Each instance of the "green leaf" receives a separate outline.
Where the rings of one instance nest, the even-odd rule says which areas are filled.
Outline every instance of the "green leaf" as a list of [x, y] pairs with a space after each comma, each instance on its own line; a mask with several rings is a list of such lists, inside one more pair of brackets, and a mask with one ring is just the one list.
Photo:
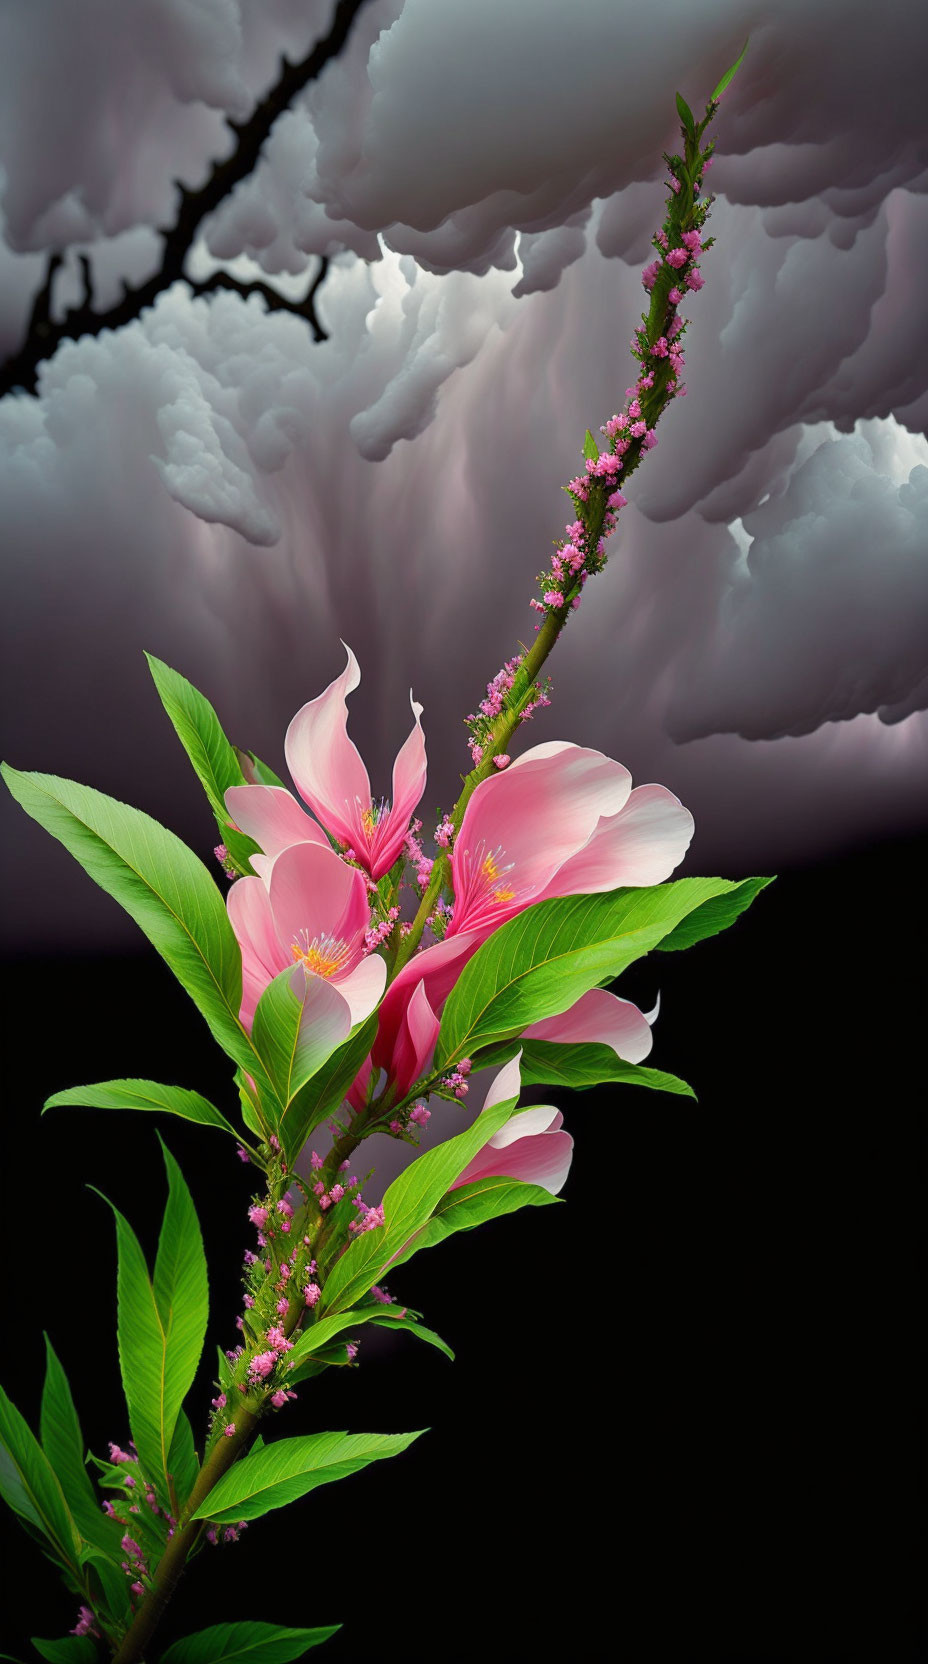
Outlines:
[[167, 1343], [167, 1376], [166, 1395], [169, 1406], [168, 1424], [173, 1430], [181, 1404], [194, 1379], [202, 1352], [208, 1320], [208, 1276], [201, 1232], [191, 1194], [176, 1162], [162, 1142], [162, 1150], [169, 1186], [168, 1199], [159, 1240], [154, 1271], [153, 1292]]
[[677, 91], [676, 98], [676, 108], [682, 124], [689, 138], [695, 141], [695, 120], [692, 112], [681, 94]]
[[587, 428], [585, 436], [582, 453], [585, 459], [596, 461], [600, 454], [599, 447], [591, 431]]
[[118, 1254], [118, 1344], [121, 1370], [131, 1429], [143, 1468], [170, 1499], [171, 1454], [182, 1401], [193, 1380], [201, 1352], [207, 1317], [207, 1282], [201, 1235], [190, 1195], [174, 1160], [164, 1149], [170, 1189], [152, 1283], [138, 1239], [121, 1212], [110, 1203], [116, 1222]]
[[739, 69], [747, 51], [750, 37], [748, 37], [740, 55], [734, 64], [727, 70], [714, 90], [709, 101], [710, 103], [716, 101], [726, 89]]
[[358, 1234], [328, 1273], [318, 1311], [332, 1314], [347, 1309], [377, 1283], [416, 1231], [424, 1225], [441, 1199], [481, 1147], [509, 1118], [516, 1104], [515, 1097], [484, 1109], [469, 1129], [420, 1156], [390, 1185], [383, 1198], [385, 1225]]
[[50, 1463], [24, 1418], [0, 1387], [0, 1493], [11, 1509], [29, 1526], [37, 1530], [47, 1540], [56, 1556], [63, 1564], [73, 1566], [77, 1563], [81, 1548], [80, 1537], [67, 1505], [61, 1485]]
[[299, 1335], [287, 1360], [293, 1367], [294, 1379], [301, 1364], [327, 1349], [335, 1336], [368, 1323], [385, 1323], [392, 1327], [401, 1328], [423, 1340], [437, 1346], [451, 1359], [454, 1355], [449, 1347], [433, 1332], [407, 1316], [402, 1318], [388, 1307], [379, 1304], [360, 1308], [356, 1308], [318, 1319]]
[[228, 1664], [288, 1664], [303, 1657], [307, 1651], [319, 1645], [336, 1633], [340, 1625], [309, 1629], [291, 1628], [263, 1622], [239, 1622], [215, 1625], [176, 1642], [162, 1655], [161, 1664]]
[[420, 1435], [421, 1431], [398, 1435], [323, 1433], [280, 1440], [238, 1461], [220, 1480], [191, 1517], [221, 1524], [254, 1519], [299, 1498], [317, 1486], [345, 1478], [374, 1461], [401, 1453]]
[[89, 1636], [68, 1636], [59, 1640], [45, 1640], [32, 1637], [31, 1644], [43, 1659], [52, 1664], [94, 1664], [98, 1657], [98, 1650], [95, 1641]]
[[693, 924], [691, 940], [726, 927], [749, 903], [767, 880], [728, 881], [720, 878], [691, 878], [653, 887], [620, 889], [609, 893], [560, 898], [532, 905], [493, 933], [464, 968], [444, 1007], [434, 1066], [437, 1071], [485, 1046], [513, 1038], [533, 1023], [566, 1011], [583, 993], [618, 976], [631, 963], [674, 936], [682, 922], [716, 898], [725, 897], [724, 905], [703, 919], [705, 929]]
[[100, 1549], [113, 1561], [119, 1560], [119, 1529], [102, 1511], [85, 1464], [85, 1449], [77, 1414], [66, 1375], [46, 1334], [46, 1373], [40, 1410], [40, 1440], [44, 1452], [61, 1488], [75, 1524], [81, 1536], [90, 1544]]
[[417, 1322], [410, 1322], [396, 1314], [392, 1315], [385, 1309], [372, 1319], [375, 1325], [401, 1330], [438, 1349], [453, 1363], [455, 1356], [454, 1352], [436, 1332]]
[[247, 783], [256, 783], [288, 790], [281, 778], [270, 767], [264, 763], [252, 751], [244, 752], [238, 749], [237, 754], [242, 771]]
[[629, 1084], [696, 1098], [693, 1090], [686, 1082], [672, 1074], [623, 1061], [609, 1045], [595, 1043], [567, 1044], [527, 1039], [522, 1044], [520, 1071], [523, 1086], [552, 1085], [580, 1090], [607, 1083]]
[[329, 1118], [338, 1109], [372, 1046], [377, 1032], [378, 1018], [376, 1010], [366, 1021], [356, 1026], [342, 1044], [336, 1048], [286, 1106], [280, 1117], [280, 1135], [285, 1157], [291, 1165], [314, 1129]]
[[[116, 1624], [123, 1622], [131, 1612], [131, 1599], [128, 1581], [118, 1564], [107, 1554], [96, 1548], [88, 1548], [82, 1553], [81, 1564], [90, 1577], [94, 1608], [98, 1610], [106, 1609]], [[114, 1521], [118, 1547], [119, 1538], [122, 1528]], [[123, 1551], [119, 1548], [119, 1561], [125, 1557]]]
[[78, 1106], [111, 1109], [131, 1109], [169, 1112], [189, 1121], [220, 1128], [240, 1142], [240, 1137], [233, 1126], [212, 1103], [195, 1091], [142, 1079], [121, 1079], [70, 1088], [57, 1093], [45, 1101], [43, 1112], [56, 1107]]
[[238, 1017], [242, 990], [241, 955], [221, 894], [206, 868], [179, 839], [149, 816], [92, 789], [52, 776], [20, 772], [4, 764], [0, 770], [11, 792], [24, 809], [71, 852], [95, 882], [119, 902], [140, 927], [191, 996], [221, 1047], [270, 1091], [263, 1068]]
[[214, 709], [207, 699], [185, 678], [152, 655], [145, 654], [161, 700], [199, 779], [205, 790], [224, 842], [237, 867], [244, 872], [251, 872], [250, 857], [259, 847], [253, 840], [231, 826], [224, 800], [224, 793], [228, 788], [246, 783], [236, 750], [226, 738]]
[[[264, 1062], [283, 1108], [276, 1130], [280, 1133], [286, 1122], [287, 1109], [299, 1091], [349, 1036], [347, 1007], [339, 994], [321, 977], [304, 976], [299, 993], [293, 992], [294, 967], [290, 966], [274, 978], [263, 991], [256, 1007], [252, 1033], [254, 1044]], [[326, 1008], [333, 999], [344, 1013], [346, 1025], [333, 1041]]]
[[727, 890], [705, 901], [687, 915], [658, 945], [660, 951], [684, 950], [730, 927], [774, 879], [770, 876], [748, 878], [731, 885]]
[[199, 1463], [195, 1448], [192, 1428], [186, 1413], [181, 1409], [178, 1417], [168, 1457], [168, 1469], [173, 1482], [174, 1496], [177, 1503], [177, 1513], [184, 1506], [199, 1476]]
[[394, 1260], [391, 1271], [421, 1250], [432, 1247], [459, 1231], [472, 1229], [492, 1219], [515, 1211], [525, 1206], [544, 1206], [561, 1201], [544, 1188], [502, 1176], [495, 1176], [476, 1180], [448, 1192], [439, 1202], [429, 1220], [407, 1243]]

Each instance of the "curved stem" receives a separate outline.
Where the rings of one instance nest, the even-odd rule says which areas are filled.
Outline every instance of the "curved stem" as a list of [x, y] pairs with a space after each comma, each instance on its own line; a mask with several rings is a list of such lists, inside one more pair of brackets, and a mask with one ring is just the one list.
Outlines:
[[175, 1529], [155, 1570], [151, 1584], [142, 1598], [131, 1625], [114, 1656], [112, 1664], [143, 1664], [145, 1649], [160, 1622], [190, 1555], [206, 1526], [206, 1522], [192, 1519], [193, 1514], [224, 1474], [245, 1451], [257, 1432], [260, 1416], [242, 1407], [237, 1408], [235, 1434], [217, 1439], [205, 1462]]

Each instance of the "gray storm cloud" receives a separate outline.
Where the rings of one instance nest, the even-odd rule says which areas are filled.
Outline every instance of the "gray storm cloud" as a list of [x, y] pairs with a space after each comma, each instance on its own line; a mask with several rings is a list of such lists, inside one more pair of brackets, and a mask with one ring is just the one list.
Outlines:
[[[458, 720], [517, 638], [531, 632], [531, 582], [567, 515], [559, 485], [574, 472], [583, 431], [613, 413], [633, 375], [627, 340], [644, 303], [639, 274], [663, 211], [661, 150], [674, 147], [673, 90], [697, 105], [751, 32], [749, 56], [721, 106], [706, 287], [688, 303], [687, 386], [633, 484], [611, 558], [555, 655], [556, 704], [525, 738], [568, 737], [604, 748], [680, 793], [697, 813], [696, 867], [795, 859], [924, 821], [928, 721], [928, 315], [922, 295], [928, 256], [928, 13], [896, 0], [874, 16], [860, 1], [628, 5], [375, 0], [361, 10], [342, 53], [277, 122], [257, 169], [207, 222], [188, 269], [201, 278], [218, 264], [300, 294], [320, 254], [333, 258], [318, 308], [330, 339], [316, 346], [304, 321], [228, 292], [197, 299], [178, 283], [134, 324], [63, 346], [43, 368], [38, 393], [0, 400], [0, 483], [4, 520], [6, 752], [15, 763], [74, 775], [136, 801], [202, 844], [208, 833], [145, 676], [142, 646], [176, 664], [209, 692], [234, 736], [278, 762], [287, 718], [340, 668], [339, 635], [358, 651], [365, 677], [352, 720], [384, 789], [411, 681], [424, 704], [433, 765], [428, 804], [449, 803], [465, 759]], [[280, 51], [298, 58], [328, 26], [333, 6], [292, 0], [148, 0], [130, 13], [111, 0], [7, 11], [0, 22], [0, 165], [3, 169], [0, 346], [16, 345], [47, 250], [68, 250], [56, 304], [77, 298], [77, 252], [89, 252], [100, 306], [151, 270], [179, 180], [195, 186], [233, 141], [223, 115], [243, 120], [274, 76]], [[55, 938], [65, 865], [10, 925], [14, 940]], [[5, 811], [7, 847], [25, 871], [37, 858], [34, 832]], [[118, 928], [79, 887], [72, 892], [78, 917], [109, 940]]]

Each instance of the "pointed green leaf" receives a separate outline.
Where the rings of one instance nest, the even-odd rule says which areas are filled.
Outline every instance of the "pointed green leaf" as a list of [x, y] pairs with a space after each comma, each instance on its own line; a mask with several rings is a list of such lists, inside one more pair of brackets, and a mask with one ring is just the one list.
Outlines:
[[716, 102], [731, 82], [743, 62], [749, 43], [749, 36], [740, 55], [736, 61], [725, 73], [714, 90], [709, 102]]
[[24, 809], [67, 848], [95, 881], [119, 902], [142, 929], [194, 1001], [221, 1047], [271, 1092], [261, 1064], [238, 1017], [241, 1000], [241, 955], [221, 894], [206, 868], [180, 840], [149, 816], [92, 789], [52, 776], [18, 771], [4, 764], [0, 770], [11, 792]]
[[193, 1381], [202, 1351], [208, 1319], [208, 1277], [201, 1232], [191, 1194], [176, 1162], [162, 1142], [162, 1149], [169, 1185], [168, 1199], [160, 1235], [154, 1271], [153, 1290], [167, 1344], [166, 1400], [168, 1404], [167, 1421], [172, 1436], [179, 1409]]
[[76, 1565], [81, 1549], [80, 1537], [68, 1508], [61, 1485], [49, 1461], [25, 1420], [0, 1387], [0, 1493], [9, 1506], [29, 1526], [37, 1530], [48, 1542], [57, 1558], [66, 1565]]
[[369, 1323], [386, 1322], [389, 1326], [401, 1328], [423, 1340], [437, 1345], [453, 1360], [453, 1353], [439, 1337], [408, 1316], [402, 1317], [388, 1306], [378, 1304], [353, 1309], [318, 1319], [299, 1335], [287, 1360], [293, 1367], [295, 1379], [300, 1365], [325, 1350], [337, 1335]]
[[240, 1622], [215, 1625], [176, 1642], [162, 1655], [161, 1664], [240, 1664], [288, 1664], [305, 1656], [307, 1651], [319, 1645], [336, 1633], [340, 1625], [311, 1629], [286, 1627], [264, 1622]]
[[676, 108], [682, 124], [689, 138], [695, 139], [695, 122], [693, 113], [679, 91], [676, 95]]
[[145, 653], [160, 698], [205, 791], [225, 844], [236, 866], [243, 872], [251, 872], [250, 856], [258, 851], [258, 845], [250, 838], [231, 827], [223, 796], [228, 788], [245, 784], [245, 779], [236, 750], [227, 739], [212, 705], [189, 681], [151, 654]]
[[298, 1498], [318, 1486], [344, 1478], [373, 1462], [402, 1452], [420, 1435], [421, 1431], [398, 1435], [323, 1433], [280, 1440], [238, 1461], [220, 1480], [191, 1517], [222, 1524], [255, 1519]]
[[469, 1129], [420, 1156], [390, 1185], [383, 1198], [384, 1225], [358, 1234], [328, 1273], [318, 1311], [331, 1314], [347, 1309], [378, 1283], [411, 1237], [425, 1224], [441, 1199], [480, 1148], [506, 1123], [515, 1108], [515, 1098], [484, 1109]]
[[294, 975], [296, 967], [290, 966], [274, 978], [263, 991], [256, 1007], [252, 1033], [254, 1044], [264, 1062], [283, 1109], [280, 1121], [275, 1129], [279, 1134], [289, 1105], [300, 1090], [349, 1036], [351, 1024], [346, 1001], [331, 984], [319, 976]]
[[119, 1558], [119, 1529], [102, 1511], [85, 1463], [85, 1449], [78, 1419], [67, 1377], [46, 1334], [46, 1373], [40, 1410], [40, 1440], [45, 1455], [61, 1487], [70, 1512], [81, 1536], [116, 1562]]
[[187, 1500], [199, 1475], [199, 1464], [195, 1448], [191, 1423], [182, 1409], [178, 1417], [168, 1457], [168, 1467], [172, 1480], [178, 1513]]
[[98, 1657], [98, 1650], [95, 1642], [90, 1636], [68, 1636], [58, 1640], [45, 1640], [32, 1637], [30, 1642], [42, 1659], [47, 1660], [49, 1664], [94, 1664]]
[[114, 1560], [111, 1556], [95, 1548], [87, 1548], [81, 1556], [81, 1563], [90, 1580], [95, 1610], [108, 1612], [116, 1625], [123, 1622], [131, 1613], [131, 1599], [128, 1581], [119, 1563], [126, 1557], [118, 1544], [122, 1528], [113, 1520], [116, 1535], [118, 1559]]
[[585, 436], [582, 453], [585, 459], [594, 461], [598, 458], [600, 453], [598, 444], [591, 431], [587, 428]]
[[603, 894], [573, 896], [535, 903], [493, 933], [467, 964], [445, 1003], [434, 1067], [439, 1070], [480, 1048], [510, 1039], [535, 1022], [564, 1012], [585, 992], [612, 979], [653, 948], [672, 940], [682, 922], [717, 898], [725, 898], [723, 904], [703, 915], [703, 926], [692, 925], [692, 940], [726, 927], [750, 903], [765, 880], [729, 881], [717, 878], [691, 878], [652, 887], [626, 888]]
[[45, 1101], [43, 1112], [53, 1108], [75, 1106], [111, 1109], [131, 1109], [168, 1112], [195, 1123], [218, 1127], [239, 1141], [239, 1135], [234, 1127], [211, 1102], [197, 1092], [183, 1088], [140, 1079], [122, 1079], [75, 1087], [56, 1093]]
[[396, 1314], [391, 1314], [387, 1309], [382, 1311], [372, 1319], [375, 1325], [403, 1331], [434, 1347], [443, 1353], [450, 1361], [454, 1361], [455, 1354], [445, 1341], [435, 1332], [419, 1322], [410, 1322]]
[[118, 1349], [130, 1424], [142, 1467], [165, 1495], [170, 1498], [171, 1452], [182, 1401], [192, 1382], [202, 1348], [207, 1312], [206, 1270], [199, 1227], [189, 1192], [172, 1157], [164, 1150], [170, 1188], [152, 1284], [140, 1243], [123, 1215], [110, 1203], [116, 1223], [118, 1254]]
[[336, 1047], [285, 1107], [279, 1119], [280, 1136], [286, 1158], [291, 1164], [314, 1129], [329, 1118], [340, 1106], [360, 1067], [370, 1050], [377, 1032], [378, 1019], [376, 1010], [366, 1021], [355, 1026], [345, 1041]]
[[751, 904], [760, 892], [775, 880], [772, 876], [748, 878], [730, 885], [719, 894], [704, 901], [685, 916], [676, 927], [657, 944], [660, 951], [683, 950], [730, 927]]
[[288, 790], [281, 778], [266, 764], [259, 759], [253, 751], [243, 752], [238, 749], [237, 754], [242, 771], [247, 783], [256, 783]]
[[439, 1202], [427, 1222], [405, 1245], [391, 1265], [391, 1272], [421, 1250], [432, 1247], [459, 1231], [472, 1229], [489, 1220], [515, 1211], [525, 1206], [546, 1206], [561, 1200], [542, 1187], [502, 1176], [494, 1176], [475, 1180], [448, 1192]]
[[526, 1039], [522, 1044], [520, 1070], [523, 1086], [552, 1085], [580, 1090], [607, 1083], [634, 1085], [695, 1098], [693, 1090], [686, 1082], [670, 1073], [624, 1062], [609, 1045], [595, 1043], [567, 1044]]

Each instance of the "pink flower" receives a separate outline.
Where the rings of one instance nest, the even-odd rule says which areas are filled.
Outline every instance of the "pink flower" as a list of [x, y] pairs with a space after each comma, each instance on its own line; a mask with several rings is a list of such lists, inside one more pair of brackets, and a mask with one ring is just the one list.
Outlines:
[[[538, 1105], [513, 1114], [503, 1127], [489, 1139], [451, 1186], [452, 1190], [473, 1181], [495, 1177], [508, 1177], [540, 1186], [556, 1195], [565, 1183], [572, 1157], [573, 1138], [562, 1130], [563, 1115], [552, 1106]], [[517, 1095], [520, 1087], [519, 1059], [515, 1058], [501, 1070], [489, 1087], [485, 1109]]]
[[299, 792], [329, 832], [354, 850], [358, 860], [375, 880], [389, 870], [401, 852], [412, 814], [422, 795], [426, 777], [425, 743], [419, 719], [422, 708], [409, 696], [415, 721], [412, 730], [396, 758], [393, 771], [393, 806], [374, 806], [369, 778], [358, 751], [348, 737], [346, 697], [360, 683], [360, 671], [354, 655], [348, 647], [346, 670], [316, 699], [305, 705], [290, 722], [285, 743], [287, 762]]
[[482, 937], [534, 901], [576, 893], [600, 893], [625, 885], [652, 885], [663, 881], [681, 860], [693, 835], [693, 817], [665, 787], [648, 785], [632, 789], [628, 770], [602, 753], [563, 742], [549, 742], [524, 752], [504, 773], [483, 781], [471, 795], [457, 839], [451, 865], [456, 908], [445, 941], [476, 931]]
[[[360, 671], [354, 654], [347, 647], [348, 661], [345, 671], [317, 698], [303, 706], [290, 723], [284, 742], [288, 765], [301, 796], [335, 839], [350, 848], [354, 857], [375, 880], [388, 870], [401, 852], [410, 817], [424, 790], [426, 775], [425, 741], [419, 720], [422, 708], [410, 697], [415, 723], [394, 763], [392, 808], [374, 804], [369, 778], [358, 751], [347, 735], [346, 696], [360, 683]], [[307, 815], [295, 798], [283, 788], [252, 784], [228, 789], [224, 803], [237, 826], [259, 844], [266, 862], [294, 844], [309, 843], [329, 850], [329, 841], [319, 825]], [[256, 871], [262, 871], [262, 857], [252, 861]]]
[[242, 1022], [250, 1027], [260, 995], [277, 974], [290, 966], [307, 977], [307, 1018], [336, 1044], [376, 1006], [384, 987], [387, 966], [379, 955], [365, 956], [365, 936], [370, 922], [367, 890], [362, 872], [345, 864], [331, 849], [304, 842], [289, 846], [273, 859], [264, 861], [262, 876], [245, 876], [234, 883], [227, 897], [229, 917], [242, 950], [243, 968]]
[[632, 788], [630, 772], [604, 754], [564, 742], [546, 742], [515, 758], [506, 770], [483, 781], [471, 795], [451, 857], [455, 914], [443, 940], [415, 956], [394, 980], [381, 1006], [378, 1036], [372, 1053], [375, 1066], [389, 1068], [405, 1011], [420, 980], [431, 1012], [438, 1013], [467, 961], [492, 931], [534, 902], [572, 894], [601, 893], [623, 886], [644, 886], [663, 882], [683, 858], [693, 833], [693, 817], [670, 791], [657, 784]]

